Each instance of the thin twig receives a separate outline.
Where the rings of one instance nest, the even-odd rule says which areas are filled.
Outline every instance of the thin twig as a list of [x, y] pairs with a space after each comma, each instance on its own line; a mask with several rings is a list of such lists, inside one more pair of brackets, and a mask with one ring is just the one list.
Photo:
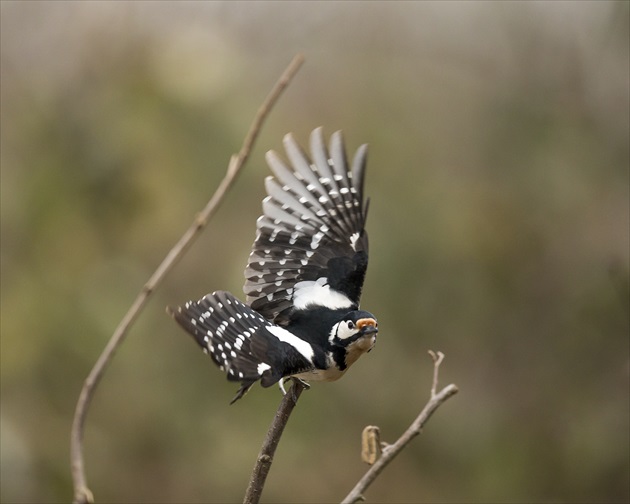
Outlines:
[[273, 460], [274, 454], [290, 415], [305, 387], [302, 381], [294, 380], [293, 385], [289, 391], [283, 397], [262, 446], [251, 475], [249, 484], [244, 497], [244, 504], [258, 504], [262, 493], [265, 482]]
[[436, 393], [438, 375], [439, 367], [445, 355], [440, 352], [435, 353], [430, 350], [430, 354], [434, 362], [434, 373], [430, 399], [418, 416], [410, 426], [394, 444], [388, 445], [384, 448], [381, 456], [368, 470], [342, 502], [342, 504], [352, 504], [356, 502], [364, 500], [363, 493], [380, 474], [384, 469], [406, 446], [412, 439], [421, 433], [422, 429], [428, 420], [437, 408], [449, 398], [458, 392], [457, 386], [453, 384], [447, 386], [439, 392]]
[[76, 406], [72, 427], [70, 444], [71, 468], [74, 490], [74, 502], [82, 504], [93, 501], [93, 496], [87, 485], [84, 467], [82, 443], [86, 414], [96, 388], [115, 352], [124, 340], [130, 327], [137, 318], [152, 294], [167, 274], [188, 249], [218, 208], [248, 158], [263, 123], [278, 99], [304, 61], [303, 54], [297, 54], [285, 70], [257, 112], [239, 152], [231, 157], [226, 174], [216, 191], [205, 207], [195, 218], [192, 224], [169, 252], [142, 289], [116, 329], [85, 381]]
[[434, 398], [436, 396], [437, 390], [439, 370], [440, 365], [442, 362], [445, 356], [442, 352], [438, 351], [437, 353], [431, 350], [427, 351], [433, 360], [434, 364], [433, 374], [433, 378], [431, 390], [431, 398]]

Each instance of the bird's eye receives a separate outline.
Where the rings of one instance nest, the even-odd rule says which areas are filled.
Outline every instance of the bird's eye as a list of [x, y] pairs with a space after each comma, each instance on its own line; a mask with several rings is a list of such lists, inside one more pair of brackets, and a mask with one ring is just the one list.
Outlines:
[[348, 321], [347, 325], [348, 329], [352, 330], [353, 328], [354, 330], [355, 325], [352, 321]]

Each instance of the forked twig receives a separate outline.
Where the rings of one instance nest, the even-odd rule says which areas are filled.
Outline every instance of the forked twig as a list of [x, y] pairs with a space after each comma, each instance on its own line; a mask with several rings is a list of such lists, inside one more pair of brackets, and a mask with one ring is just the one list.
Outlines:
[[70, 445], [71, 467], [74, 491], [74, 502], [82, 504], [93, 501], [93, 496], [88, 487], [85, 473], [82, 442], [86, 415], [95, 390], [115, 352], [124, 340], [129, 329], [141, 312], [150, 297], [167, 274], [188, 249], [218, 208], [248, 158], [263, 123], [280, 96], [300, 67], [304, 60], [303, 54], [297, 54], [287, 67], [257, 112], [239, 152], [231, 157], [226, 174], [212, 197], [177, 243], [169, 252], [142, 289], [121, 321], [86, 379], [77, 402], [72, 426]]
[[244, 504], [258, 504], [269, 471], [272, 463], [276, 448], [291, 413], [305, 387], [304, 383], [298, 380], [294, 380], [291, 388], [283, 397], [262, 446], [254, 467], [244, 498]]
[[442, 352], [438, 351], [437, 353], [431, 350], [427, 350], [429, 354], [433, 360], [434, 364], [433, 374], [433, 378], [431, 390], [431, 398], [435, 397], [437, 393], [437, 389], [439, 372], [439, 368], [445, 356]]
[[422, 429], [428, 420], [437, 408], [449, 398], [458, 392], [457, 386], [453, 384], [447, 386], [438, 393], [437, 390], [439, 367], [444, 357], [443, 352], [437, 352], [429, 351], [434, 363], [434, 368], [433, 379], [430, 398], [423, 409], [418, 416], [410, 426], [394, 444], [388, 445], [383, 449], [382, 454], [364, 475], [342, 502], [342, 504], [352, 504], [356, 502], [364, 500], [363, 493], [380, 474], [384, 469], [407, 445], [412, 439], [421, 433]]

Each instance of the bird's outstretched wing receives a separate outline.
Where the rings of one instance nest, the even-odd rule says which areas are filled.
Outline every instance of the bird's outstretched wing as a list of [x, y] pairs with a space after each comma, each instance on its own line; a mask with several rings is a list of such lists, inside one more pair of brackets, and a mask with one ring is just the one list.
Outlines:
[[364, 228], [367, 211], [363, 198], [363, 184], [368, 146], [363, 145], [356, 152], [350, 168], [348, 164], [341, 132], [334, 133], [331, 138], [330, 149], [326, 147], [321, 127], [312, 132], [310, 139], [311, 159], [300, 147], [290, 133], [284, 137], [284, 145], [289, 161], [287, 165], [273, 150], [267, 153], [266, 159], [275, 176], [264, 180], [268, 196], [263, 201], [263, 215], [257, 220], [257, 234], [245, 273], [246, 280], [244, 289], [249, 305], [268, 320], [286, 326], [293, 308], [300, 309], [310, 306], [353, 309], [358, 307], [368, 261], [368, 239]]

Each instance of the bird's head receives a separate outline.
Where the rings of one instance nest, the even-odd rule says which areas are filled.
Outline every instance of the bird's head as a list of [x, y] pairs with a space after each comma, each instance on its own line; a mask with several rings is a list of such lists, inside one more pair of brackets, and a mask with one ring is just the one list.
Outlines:
[[371, 350], [375, 343], [378, 331], [378, 326], [375, 316], [368, 312], [359, 310], [355, 310], [347, 313], [333, 327], [329, 336], [329, 340], [332, 344], [346, 348], [348, 355], [348, 366], [362, 354]]

